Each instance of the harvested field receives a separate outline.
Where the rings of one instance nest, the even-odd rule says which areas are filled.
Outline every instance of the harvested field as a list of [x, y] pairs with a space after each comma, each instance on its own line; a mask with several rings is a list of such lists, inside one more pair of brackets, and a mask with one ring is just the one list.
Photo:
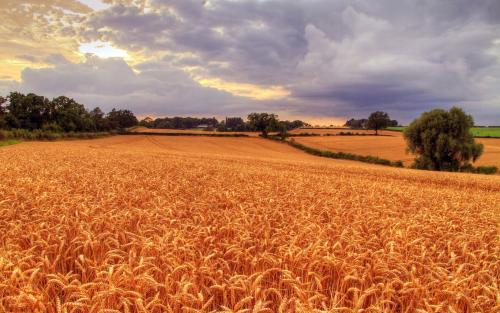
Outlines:
[[[340, 128], [325, 129], [317, 128], [319, 129], [309, 128], [299, 128], [290, 131], [291, 134], [310, 133], [315, 134], [319, 134], [323, 135], [328, 134], [332, 135], [342, 133], [340, 132], [347, 133], [347, 132], [359, 134], [375, 135], [375, 132], [371, 130], [359, 129], [360, 130], [355, 129], [345, 128], [344, 129]], [[385, 131], [379, 131], [380, 134], [385, 133], [383, 134], [387, 134], [391, 135], [395, 132]]]
[[[409, 166], [413, 162], [414, 156], [406, 153], [406, 143], [401, 133], [387, 131], [379, 132], [387, 136], [331, 136], [299, 137], [293, 139], [302, 144], [319, 149], [337, 152], [345, 152], [362, 155], [370, 155], [394, 161], [402, 160], [405, 166]], [[494, 165], [500, 168], [500, 139], [492, 138], [476, 138], [476, 141], [483, 143], [484, 147], [484, 153], [475, 165]]]
[[117, 136], [87, 141], [29, 142], [0, 148], [0, 312], [381, 312], [494, 312], [500, 309], [498, 301], [500, 188], [500, 177], [457, 173], [441, 173], [401, 169], [313, 157], [283, 144], [257, 138]]
[[233, 134], [243, 134], [254, 137], [256, 137], [260, 134], [257, 132], [227, 132], [209, 131], [198, 129], [157, 129], [142, 127], [136, 127], [130, 130], [133, 132], [146, 133], [185, 133], [186, 135], [193, 134], [205, 134], [209, 135], [210, 134], [224, 134], [228, 135]]
[[484, 145], [484, 152], [479, 161], [478, 160], [478, 164], [483, 165], [495, 165], [500, 168], [500, 139], [492, 138], [477, 138], [476, 140]]

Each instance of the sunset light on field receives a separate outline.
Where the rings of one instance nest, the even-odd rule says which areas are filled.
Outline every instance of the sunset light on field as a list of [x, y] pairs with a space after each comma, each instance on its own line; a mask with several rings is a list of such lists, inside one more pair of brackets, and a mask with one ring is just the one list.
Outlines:
[[500, 177], [500, 0], [0, 0], [0, 313], [468, 313], [500, 313], [499, 283]]

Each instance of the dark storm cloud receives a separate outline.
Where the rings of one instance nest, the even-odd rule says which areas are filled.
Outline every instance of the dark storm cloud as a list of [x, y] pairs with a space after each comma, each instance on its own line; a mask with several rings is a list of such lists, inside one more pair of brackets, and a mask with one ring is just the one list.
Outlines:
[[[234, 81], [248, 83], [275, 84], [282, 83], [286, 73], [292, 73], [294, 64], [297, 64], [306, 52], [307, 44], [304, 38], [305, 20], [301, 6], [288, 1], [269, 2], [251, 1], [218, 1], [203, 5], [202, 1], [181, 0], [183, 1], [153, 1], [153, 9], [147, 13], [140, 13], [137, 8], [118, 5], [96, 14], [89, 19], [87, 28], [83, 33], [90, 38], [109, 39], [133, 49], [140, 47], [154, 51], [161, 50], [179, 52], [189, 52], [197, 55], [204, 64], [216, 62], [225, 62], [232, 65], [221, 70], [218, 66], [206, 68], [207, 74]], [[136, 23], [140, 16], [146, 18], [148, 22]], [[265, 70], [270, 68], [279, 70], [279, 72]]]
[[[144, 7], [132, 5], [130, 1], [120, 1], [106, 9], [92, 13], [78, 32], [82, 41], [103, 40], [128, 50], [142, 51], [147, 55], [168, 55], [159, 62], [136, 66], [140, 73], [135, 73], [125, 64], [110, 60], [97, 64], [98, 74], [88, 61], [81, 64], [58, 64], [50, 75], [42, 70], [27, 70], [23, 76], [27, 84], [53, 90], [75, 92], [84, 96], [88, 90], [95, 97], [101, 95], [112, 104], [133, 98], [130, 103], [141, 102], [143, 111], [149, 109], [165, 114], [179, 111], [178, 100], [187, 101], [182, 108], [190, 113], [236, 111], [247, 113], [260, 107], [292, 114], [340, 116], [365, 116], [372, 110], [386, 110], [406, 122], [422, 111], [439, 106], [461, 105], [481, 123], [494, 123], [500, 119], [500, 0], [420, 0], [385, 0], [381, 1], [363, 0], [269, 0], [265, 1], [195, 0], [152, 0]], [[230, 82], [250, 83], [262, 86], [280, 85], [288, 89], [292, 95], [280, 101], [253, 101], [201, 86], [181, 70], [191, 66], [194, 75], [223, 79]], [[63, 81], [52, 81], [49, 76], [58, 73]], [[57, 72], [66, 66], [69, 71]], [[134, 97], [123, 97], [124, 92]]]

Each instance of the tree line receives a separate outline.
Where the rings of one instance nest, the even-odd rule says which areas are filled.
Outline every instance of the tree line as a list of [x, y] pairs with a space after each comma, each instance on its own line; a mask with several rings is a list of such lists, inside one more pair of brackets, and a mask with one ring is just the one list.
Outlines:
[[[206, 129], [212, 129], [220, 131], [260, 131], [265, 138], [271, 132], [278, 132], [282, 139], [287, 137], [287, 131], [310, 125], [300, 120], [291, 121], [280, 120], [276, 114], [268, 113], [250, 113], [245, 121], [240, 117], [229, 117], [219, 122], [216, 118], [170, 117], [153, 119], [147, 118], [140, 122], [131, 111], [111, 109], [106, 115], [98, 106], [89, 112], [83, 105], [68, 97], [61, 96], [51, 99], [32, 93], [11, 92], [7, 97], [0, 97], [0, 129], [19, 131], [34, 131], [47, 134], [68, 133], [103, 132], [140, 125], [152, 128], [190, 129], [202, 125]], [[470, 164], [480, 157], [484, 149], [482, 144], [476, 143], [469, 129], [474, 126], [473, 118], [459, 108], [454, 107], [448, 111], [437, 109], [424, 113], [404, 130], [404, 137], [408, 144], [408, 150], [417, 156], [413, 168], [433, 170], [496, 172], [496, 167], [481, 167], [475, 168]], [[375, 111], [366, 119], [349, 119], [345, 125], [354, 128], [374, 129], [377, 135], [379, 129], [398, 125], [397, 120], [391, 120], [387, 112]]]
[[221, 132], [232, 131], [244, 132], [245, 131], [255, 131], [262, 132], [263, 136], [267, 136], [268, 132], [281, 131], [286, 131], [310, 125], [300, 120], [289, 121], [287, 120], [279, 120], [278, 115], [264, 112], [265, 113], [252, 113], [248, 115], [246, 121], [239, 117], [228, 117], [223, 120], [219, 121], [215, 118], [177, 117], [168, 117], [152, 119], [148, 117], [140, 121], [139, 125], [149, 128], [172, 129], [188, 129], [202, 127], [207, 130], [216, 130]]
[[40, 130], [52, 132], [102, 132], [126, 128], [137, 125], [138, 121], [134, 114], [128, 110], [121, 110], [113, 109], [106, 114], [98, 107], [88, 112], [85, 106], [66, 96], [61, 96], [51, 99], [32, 93], [25, 94], [18, 92], [12, 92], [6, 97], [0, 97], [0, 128], [9, 130], [13, 129]]
[[376, 131], [377, 135], [379, 130], [389, 127], [394, 127], [399, 125], [398, 121], [390, 119], [388, 113], [381, 111], [377, 111], [372, 113], [371, 113], [369, 117], [367, 118], [356, 119], [352, 118], [345, 123], [344, 126], [349, 127], [353, 129], [371, 129]]

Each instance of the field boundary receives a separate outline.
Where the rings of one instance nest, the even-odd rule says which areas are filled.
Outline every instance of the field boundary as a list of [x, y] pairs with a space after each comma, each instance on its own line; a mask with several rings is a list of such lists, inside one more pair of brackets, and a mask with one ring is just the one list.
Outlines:
[[[471, 130], [472, 134], [474, 138], [488, 138], [499, 139], [500, 137], [500, 127], [496, 126], [492, 126], [494, 127], [472, 127]], [[402, 126], [404, 127], [389, 127], [383, 130], [388, 131], [402, 133], [407, 126]], [[483, 135], [477, 134], [484, 131], [489, 131], [494, 132], [498, 131], [498, 135], [496, 132], [495, 135]]]
[[208, 133], [210, 134], [198, 133], [177, 133], [173, 132], [169, 133], [153, 132], [123, 132], [125, 133], [120, 133], [120, 135], [133, 135], [138, 136], [136, 135], [155, 136], [185, 136], [206, 137], [252, 137], [246, 134], [216, 134]]
[[400, 168], [404, 168], [403, 162], [399, 160], [397, 161], [393, 161], [373, 156], [368, 156], [358, 155], [350, 153], [340, 152], [335, 152], [327, 150], [322, 150], [310, 147], [297, 142], [293, 140], [283, 140], [278, 136], [272, 136], [267, 139], [287, 144], [295, 148], [303, 151], [309, 154], [321, 157], [329, 158], [334, 159], [342, 159], [362, 162], [365, 163], [375, 164]]
[[[290, 140], [284, 140], [279, 136], [270, 136], [266, 138], [276, 141], [287, 144], [293, 147], [301, 150], [309, 154], [321, 157], [336, 159], [342, 159], [362, 162], [365, 163], [375, 164], [400, 168], [406, 168], [401, 160], [393, 161], [369, 155], [366, 156], [342, 152], [335, 152], [328, 150], [323, 150], [315, 148], [296, 142], [293, 138]], [[469, 164], [456, 172], [489, 175], [496, 174], [499, 169], [495, 166], [478, 166], [476, 167]], [[416, 170], [418, 168], [409, 167]], [[422, 171], [426, 169], [418, 169]], [[446, 173], [450, 171], [442, 171]]]
[[58, 132], [39, 130], [41, 129], [34, 130], [20, 129], [4, 130], [0, 129], [0, 140], [9, 140], [32, 141], [51, 141], [64, 140], [93, 139], [102, 138], [115, 135], [120, 133], [118, 131], [100, 132]]
[[386, 136], [387, 137], [395, 137], [391, 135], [390, 135], [366, 133], [346, 132], [341, 132], [332, 134], [328, 133], [323, 134], [315, 133], [309, 133], [305, 132], [307, 133], [289, 133], [285, 136], [290, 137], [318, 137], [325, 136], [323, 137], [338, 136], [361, 136], [368, 137], [366, 136], [382, 137]]
[[10, 139], [8, 140], [0, 140], [0, 147], [2, 147], [18, 144], [22, 142], [19, 140], [14, 140]]

